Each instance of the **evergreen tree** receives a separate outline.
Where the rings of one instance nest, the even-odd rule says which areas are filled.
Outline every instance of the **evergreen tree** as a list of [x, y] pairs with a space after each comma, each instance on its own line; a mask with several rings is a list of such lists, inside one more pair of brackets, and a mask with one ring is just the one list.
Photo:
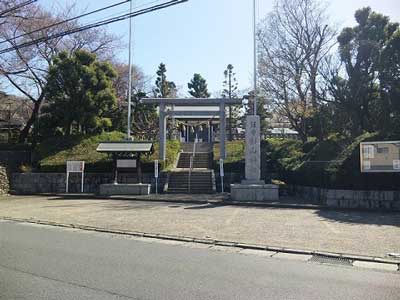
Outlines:
[[57, 127], [62, 128], [62, 134], [70, 135], [74, 126], [77, 132], [81, 132], [85, 133], [100, 129], [108, 128], [112, 126], [111, 113], [115, 111], [116, 101], [115, 91], [113, 88], [113, 80], [116, 76], [115, 71], [109, 63], [97, 61], [95, 54], [83, 50], [79, 50], [70, 55], [66, 52], [62, 52], [53, 59], [53, 63], [49, 70], [49, 74], [47, 84], [45, 88], [45, 97], [48, 105], [43, 108], [44, 120], [48, 124], [52, 124], [53, 129]]
[[210, 92], [209, 94], [206, 81], [200, 74], [196, 73], [195, 73], [193, 77], [189, 83], [188, 82], [189, 94], [195, 98], [209, 98], [210, 96]]
[[175, 97], [177, 93], [176, 84], [172, 81], [168, 81], [167, 78], [166, 74], [167, 70], [165, 65], [166, 64], [162, 63], [159, 66], [157, 73], [156, 71], [157, 76], [155, 84], [156, 84], [156, 88], [154, 89], [154, 93], [156, 97], [161, 98], [166, 98]]
[[[233, 70], [234, 68], [232, 64], [229, 64], [224, 72], [225, 81], [224, 79], [223, 84], [222, 98], [227, 98], [229, 99], [238, 98], [237, 91], [238, 93], [238, 83]], [[239, 107], [229, 105], [228, 122], [228, 133], [229, 131], [228, 140], [232, 142], [233, 136], [233, 119], [237, 120], [240, 111]]]
[[365, 131], [382, 131], [386, 132], [400, 127], [399, 102], [400, 78], [400, 31], [399, 24], [390, 22], [389, 18], [373, 11], [368, 7], [357, 10], [355, 14], [357, 25], [353, 27], [344, 28], [338, 37], [340, 58], [344, 66], [345, 77], [339, 69], [330, 80], [330, 91], [334, 98], [335, 103], [339, 109], [338, 114], [342, 114], [348, 118], [343, 125], [344, 129], [354, 137]]

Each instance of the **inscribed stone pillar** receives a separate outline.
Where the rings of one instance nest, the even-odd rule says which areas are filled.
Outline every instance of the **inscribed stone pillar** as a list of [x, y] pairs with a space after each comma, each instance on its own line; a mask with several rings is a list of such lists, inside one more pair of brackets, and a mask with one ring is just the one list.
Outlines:
[[244, 184], [264, 184], [264, 182], [260, 180], [260, 171], [261, 167], [260, 154], [260, 117], [255, 115], [248, 115], [246, 118], [246, 145], [245, 168], [245, 178], [247, 179], [242, 182]]

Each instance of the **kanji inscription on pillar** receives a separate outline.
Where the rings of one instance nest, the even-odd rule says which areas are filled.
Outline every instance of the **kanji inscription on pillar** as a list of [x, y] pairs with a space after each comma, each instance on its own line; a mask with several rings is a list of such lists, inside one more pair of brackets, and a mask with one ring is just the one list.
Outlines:
[[253, 181], [255, 182], [260, 181], [260, 117], [255, 115], [250, 115], [246, 117], [246, 144], [245, 171], [246, 181], [250, 182]]

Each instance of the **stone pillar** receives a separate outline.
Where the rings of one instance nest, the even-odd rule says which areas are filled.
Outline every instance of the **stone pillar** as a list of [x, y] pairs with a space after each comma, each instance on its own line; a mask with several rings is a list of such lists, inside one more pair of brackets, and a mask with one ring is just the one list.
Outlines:
[[220, 157], [221, 159], [225, 159], [226, 157], [226, 150], [225, 146], [226, 136], [226, 118], [225, 107], [225, 103], [223, 100], [220, 105]]
[[171, 119], [172, 129], [172, 139], [175, 140], [177, 139], [177, 136], [176, 123], [174, 115], [175, 105], [171, 105], [171, 109], [172, 115]]
[[159, 106], [159, 159], [163, 162], [166, 158], [166, 119], [165, 104], [161, 103]]
[[242, 182], [244, 184], [264, 184], [264, 182], [260, 180], [261, 158], [260, 155], [260, 117], [253, 115], [248, 115], [246, 118], [246, 145], [245, 168], [245, 178], [247, 179]]

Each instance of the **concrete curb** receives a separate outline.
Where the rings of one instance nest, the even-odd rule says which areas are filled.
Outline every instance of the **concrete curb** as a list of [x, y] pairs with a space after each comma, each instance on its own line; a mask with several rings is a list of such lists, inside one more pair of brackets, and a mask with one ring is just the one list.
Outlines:
[[237, 242], [217, 240], [205, 238], [200, 238], [183, 236], [141, 232], [126, 230], [110, 229], [85, 225], [59, 223], [51, 221], [45, 221], [31, 218], [29, 219], [0, 216], [0, 220], [43, 225], [67, 228], [74, 228], [82, 230], [106, 233], [125, 235], [136, 237], [140, 237], [156, 239], [191, 243], [206, 244], [212, 246], [219, 246], [231, 248], [246, 249], [266, 251], [290, 254], [302, 256], [307, 255], [315, 256], [314, 255], [330, 258], [338, 258], [351, 260], [352, 264], [356, 262], [371, 263], [377, 266], [382, 265], [381, 270], [388, 270], [384, 266], [388, 266], [400, 273], [400, 261], [378, 257], [358, 255], [351, 254], [309, 250], [280, 247], [256, 244], [252, 244]]

